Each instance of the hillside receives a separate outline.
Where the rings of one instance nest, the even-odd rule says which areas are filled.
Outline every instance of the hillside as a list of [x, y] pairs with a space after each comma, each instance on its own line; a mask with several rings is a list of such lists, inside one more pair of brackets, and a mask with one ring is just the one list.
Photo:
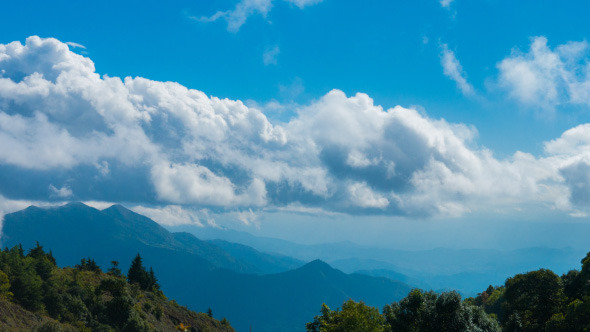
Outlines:
[[[175, 331], [179, 328], [186, 327], [187, 331], [210, 331], [229, 332], [234, 331], [226, 319], [220, 322], [203, 313], [197, 313], [179, 305], [174, 301], [169, 301], [159, 289], [155, 277], [153, 285], [148, 289], [144, 289], [130, 278], [128, 282], [115, 267], [108, 273], [103, 273], [92, 259], [84, 259], [74, 268], [57, 268], [53, 254], [44, 252], [41, 246], [34, 247], [25, 255], [22, 247], [16, 246], [0, 252], [0, 331]], [[138, 268], [142, 271], [147, 271], [140, 264]]]
[[62, 265], [72, 266], [78, 263], [81, 257], [93, 257], [100, 266], [109, 266], [112, 259], [121, 262], [121, 270], [126, 271], [128, 264], [139, 251], [145, 263], [156, 271], [162, 289], [167, 295], [193, 310], [202, 311], [212, 308], [214, 317], [226, 317], [238, 331], [247, 331], [251, 325], [254, 331], [300, 331], [304, 328], [306, 320], [323, 302], [335, 306], [350, 298], [363, 299], [372, 305], [381, 306], [401, 298], [411, 289], [408, 285], [382, 278], [343, 273], [322, 262], [313, 262], [294, 270], [271, 274], [260, 275], [259, 271], [272, 268], [279, 272], [285, 267], [284, 263], [299, 264], [296, 260], [265, 254], [250, 248], [238, 245], [222, 244], [228, 251], [212, 243], [204, 242], [187, 233], [170, 233], [151, 220], [119, 206], [115, 206], [101, 211], [79, 203], [73, 203], [60, 207], [44, 209], [32, 207], [5, 216], [2, 238], [3, 245], [11, 246], [22, 242], [25, 248], [32, 248], [37, 240], [50, 250]]

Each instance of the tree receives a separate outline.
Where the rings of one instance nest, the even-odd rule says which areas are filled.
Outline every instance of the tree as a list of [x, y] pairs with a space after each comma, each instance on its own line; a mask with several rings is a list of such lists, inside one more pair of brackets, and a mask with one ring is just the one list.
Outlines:
[[546, 322], [556, 313], [560, 311], [560, 305], [565, 298], [563, 294], [563, 287], [561, 279], [556, 274], [549, 270], [545, 269], [539, 270], [517, 275], [508, 279], [505, 284], [505, 290], [504, 295], [507, 307], [506, 317], [510, 318], [513, 314], [517, 314], [520, 319], [523, 331], [539, 331], [544, 330]]
[[307, 323], [306, 327], [309, 332], [377, 332], [384, 331], [384, 319], [380, 314], [378, 309], [366, 305], [362, 302], [356, 302], [350, 299], [342, 305], [342, 310], [332, 311], [327, 305], [323, 304], [321, 310], [321, 315], [315, 316], [313, 322]]
[[78, 270], [82, 271], [101, 272], [101, 270], [99, 266], [95, 261], [94, 259], [90, 258], [83, 258], [80, 263], [75, 266]]
[[138, 283], [142, 289], [143, 285], [147, 284], [148, 280], [148, 276], [147, 272], [143, 266], [142, 259], [139, 253], [134, 258], [128, 271], [127, 278], [129, 283]]
[[111, 262], [111, 267], [109, 268], [107, 273], [118, 277], [122, 276], [122, 273], [119, 267], [119, 262], [115, 260], [114, 260], [112, 261]]
[[407, 296], [398, 303], [394, 303], [390, 305], [386, 305], [384, 309], [384, 315], [387, 325], [388, 331], [397, 332], [423, 332], [436, 331], [455, 332], [470, 331], [495, 332], [499, 330], [499, 326], [496, 320], [490, 316], [480, 307], [470, 304], [469, 301], [462, 301], [460, 295], [454, 291], [437, 294], [433, 292], [423, 292], [417, 289], [413, 289]]
[[10, 287], [10, 283], [9, 278], [7, 274], [0, 270], [0, 298], [5, 299], [11, 300], [13, 296], [13, 293], [9, 291]]
[[139, 253], [138, 253], [132, 262], [128, 272], [127, 278], [129, 283], [137, 283], [142, 290], [158, 290], [160, 287], [158, 283], [152, 268], [151, 267], [149, 273], [143, 265], [141, 257]]

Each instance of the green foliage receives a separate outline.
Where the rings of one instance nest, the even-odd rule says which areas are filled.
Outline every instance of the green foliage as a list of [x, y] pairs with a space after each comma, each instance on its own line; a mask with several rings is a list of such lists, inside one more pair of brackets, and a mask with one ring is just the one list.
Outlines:
[[80, 263], [74, 267], [80, 271], [82, 271], [101, 272], [101, 270], [97, 263], [96, 263], [94, 259], [90, 258], [83, 258]]
[[518, 275], [507, 279], [504, 287], [495, 287], [490, 295], [489, 289], [481, 293], [475, 298], [471, 302], [479, 305], [487, 312], [498, 317], [505, 332], [516, 331], [579, 332], [590, 331], [590, 252], [581, 260], [582, 266], [581, 271], [573, 270], [559, 277], [550, 270], [542, 269]]
[[342, 306], [341, 310], [332, 311], [329, 307], [323, 304], [321, 310], [322, 314], [314, 317], [314, 321], [307, 324], [307, 331], [314, 332], [344, 332], [348, 331], [353, 332], [379, 332], [384, 331], [384, 319], [380, 314], [378, 309], [366, 305], [362, 302], [356, 302], [352, 300], [347, 300]]
[[[38, 244], [25, 255], [21, 246], [16, 246], [11, 249], [0, 250], [0, 306], [8, 300], [36, 313], [37, 317], [49, 316], [54, 319], [30, 320], [30, 326], [19, 330], [52, 331], [148, 331], [171, 330], [175, 327], [170, 320], [175, 316], [180, 316], [174, 320], [187, 322], [192, 326], [200, 326], [198, 330], [223, 331], [233, 331], [228, 321], [224, 324], [210, 318], [195, 320], [198, 315], [183, 307], [170, 305], [157, 284], [153, 269], [146, 271], [141, 264], [141, 259], [138, 254], [140, 270], [147, 281], [142, 291], [138, 282], [130, 284], [115, 270], [111, 269], [108, 274], [103, 273], [93, 259], [86, 258], [73, 268], [58, 268], [51, 253], [45, 253], [42, 246]], [[4, 330], [6, 320], [3, 317], [0, 321], [0, 330]]]
[[539, 270], [517, 275], [511, 278], [507, 279], [504, 296], [506, 300], [507, 306], [506, 314], [509, 315], [516, 313], [523, 319], [523, 331], [539, 331], [543, 330], [547, 321], [551, 318], [553, 314], [559, 312], [560, 305], [564, 299], [563, 290], [563, 284], [560, 278], [550, 270], [542, 269]]
[[152, 290], [160, 288], [154, 273], [152, 269], [148, 272], [143, 265], [141, 256], [138, 253], [132, 262], [132, 263], [129, 269], [127, 277], [129, 284], [137, 283], [142, 290]]
[[3, 299], [11, 300], [13, 297], [13, 293], [9, 291], [10, 287], [10, 282], [9, 278], [7, 274], [0, 270], [0, 298]]
[[111, 266], [108, 271], [108, 274], [118, 277], [122, 277], [122, 273], [119, 267], [119, 262], [114, 260], [112, 261], [111, 262]]
[[499, 331], [499, 326], [494, 318], [483, 311], [483, 309], [470, 303], [470, 301], [462, 301], [460, 295], [455, 291], [438, 294], [431, 292], [423, 292], [417, 289], [413, 289], [407, 296], [398, 303], [394, 303], [390, 305], [386, 305], [383, 312], [388, 327], [388, 331], [413, 332], [442, 331], [479, 331], [486, 332]]

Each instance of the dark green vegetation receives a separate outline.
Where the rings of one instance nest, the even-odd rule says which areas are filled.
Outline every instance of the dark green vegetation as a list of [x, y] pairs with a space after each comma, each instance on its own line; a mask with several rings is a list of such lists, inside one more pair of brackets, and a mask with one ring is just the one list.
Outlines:
[[339, 310], [332, 310], [324, 304], [321, 308], [321, 314], [306, 326], [309, 332], [361, 331], [422, 332], [436, 331], [461, 332], [493, 332], [497, 331], [514, 332], [590, 332], [590, 252], [582, 261], [582, 271], [572, 270], [560, 277], [550, 270], [540, 269], [508, 278], [503, 286], [496, 287], [490, 286], [476, 297], [462, 300], [460, 295], [454, 291], [439, 294], [414, 289], [402, 300], [385, 306], [382, 314], [375, 308], [366, 305], [362, 302], [346, 301]]
[[134, 260], [128, 274], [127, 281], [114, 264], [109, 273], [104, 273], [92, 258], [84, 259], [73, 268], [58, 268], [52, 252], [47, 253], [38, 244], [26, 253], [20, 245], [0, 252], [0, 330], [61, 331], [171, 331], [187, 326], [189, 331], [234, 331], [226, 320], [220, 322], [203, 313], [195, 313], [167, 299], [160, 290], [152, 269], [146, 270], [138, 254]]
[[398, 302], [385, 306], [381, 315], [377, 309], [367, 306], [363, 302], [357, 303], [351, 300], [345, 302], [340, 310], [331, 310], [324, 304], [321, 309], [321, 315], [315, 316], [314, 321], [307, 324], [307, 331], [312, 332], [409, 332], [427, 332], [434, 331], [457, 332], [495, 332], [500, 331], [498, 323], [494, 317], [486, 313], [482, 308], [461, 300], [461, 296], [455, 291], [439, 294], [432, 292], [423, 292], [414, 288], [407, 297]]
[[565, 332], [590, 331], [590, 252], [581, 260], [582, 266], [581, 271], [572, 270], [560, 277], [551, 271], [544, 269], [516, 275], [506, 280], [505, 285], [501, 287], [490, 287], [476, 297], [466, 300], [482, 307], [488, 312], [497, 316], [505, 331], [531, 331]]
[[[144, 260], [144, 265], [153, 267], [157, 274], [157, 282], [168, 296], [196, 311], [206, 311], [211, 308], [213, 317], [226, 317], [238, 331], [248, 331], [251, 326], [253, 331], [300, 331], [304, 328], [306, 321], [316, 313], [318, 304], [325, 303], [334, 307], [349, 299], [363, 299], [367, 304], [380, 307], [392, 301], [401, 299], [412, 287], [386, 278], [343, 273], [320, 261], [315, 261], [300, 267], [298, 261], [283, 256], [266, 254], [248, 247], [219, 242], [204, 242], [187, 233], [170, 233], [153, 221], [117, 205], [101, 211], [79, 203], [72, 203], [61, 207], [45, 209], [32, 207], [5, 216], [2, 238], [3, 245], [13, 246], [21, 242], [25, 248], [33, 248], [37, 240], [50, 250], [60, 264], [71, 266], [80, 263], [80, 257], [93, 257], [100, 266], [111, 266], [112, 259], [121, 262], [120, 270], [126, 271], [138, 252]], [[299, 268], [288, 271], [295, 266]]]

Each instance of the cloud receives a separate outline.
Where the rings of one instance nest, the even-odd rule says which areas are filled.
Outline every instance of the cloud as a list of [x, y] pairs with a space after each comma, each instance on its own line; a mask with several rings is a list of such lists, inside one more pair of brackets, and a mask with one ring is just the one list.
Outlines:
[[[234, 9], [225, 11], [219, 11], [212, 15], [199, 17], [191, 16], [190, 18], [198, 21], [207, 23], [216, 21], [223, 18], [227, 23], [227, 30], [236, 33], [247, 20], [250, 16], [258, 14], [265, 18], [272, 8], [274, 0], [242, 0], [237, 3]], [[301, 9], [307, 6], [313, 5], [321, 2], [323, 0], [284, 0], [287, 2], [293, 4]]]
[[[205, 211], [229, 213], [242, 210], [242, 223], [252, 210], [315, 212], [415, 216], [454, 216], [481, 210], [512, 210], [516, 207], [555, 209], [578, 215], [588, 212], [588, 166], [590, 162], [590, 124], [581, 125], [546, 143], [541, 157], [519, 151], [504, 159], [496, 159], [491, 151], [476, 144], [476, 128], [429, 117], [423, 112], [398, 106], [385, 110], [364, 93], [348, 96], [340, 90], [333, 90], [310, 104], [297, 106], [292, 117], [280, 123], [272, 123], [257, 106], [248, 107], [242, 101], [216, 98], [173, 82], [161, 82], [140, 78], [99, 76], [90, 59], [74, 53], [58, 40], [30, 37], [24, 46], [18, 42], [0, 46], [0, 139], [0, 194], [31, 200], [51, 200], [73, 195], [84, 201], [121, 201], [138, 206], [136, 211], [157, 217], [170, 224], [189, 222], [215, 224]], [[570, 44], [559, 51], [575, 59], [584, 48], [577, 44]], [[19, 183], [15, 178], [30, 178], [32, 184]]]
[[457, 59], [453, 51], [449, 50], [447, 44], [442, 44], [441, 65], [442, 65], [444, 74], [455, 82], [457, 86], [465, 96], [474, 96], [474, 90], [472, 85], [468, 83], [467, 79], [465, 78], [465, 74], [461, 65]]
[[278, 55], [280, 52], [278, 45], [275, 45], [275, 46], [266, 50], [263, 54], [263, 61], [264, 65], [272, 65], [270, 64], [276, 65], [277, 63], [277, 59]]
[[237, 220], [247, 226], [253, 225], [258, 228], [260, 224], [259, 223], [257, 214], [250, 209], [248, 209], [243, 211], [239, 211], [235, 213]]
[[142, 215], [146, 216], [162, 225], [171, 226], [186, 225], [188, 224], [203, 227], [203, 226], [198, 215], [195, 211], [176, 205], [169, 205], [162, 207], [145, 207], [140, 205], [132, 207], [131, 210]]
[[49, 186], [50, 196], [58, 198], [63, 199], [69, 198], [73, 196], [73, 193], [71, 189], [67, 185], [60, 188], [59, 189], [52, 185]]
[[439, 3], [440, 3], [442, 7], [447, 8], [449, 8], [451, 4], [454, 0], [440, 0]]
[[86, 47], [85, 46], [78, 43], [72, 42], [66, 42], [65, 44], [71, 47], [75, 48], [79, 48], [86, 49]]
[[511, 55], [502, 60], [497, 66], [500, 72], [498, 81], [500, 86], [508, 91], [509, 95], [523, 104], [544, 109], [552, 109], [559, 105], [568, 104], [573, 104], [590, 106], [590, 49], [587, 41], [575, 42], [569, 42], [551, 49], [547, 44], [547, 39], [541, 36], [533, 38], [528, 53], [523, 53], [516, 49], [512, 51]]

